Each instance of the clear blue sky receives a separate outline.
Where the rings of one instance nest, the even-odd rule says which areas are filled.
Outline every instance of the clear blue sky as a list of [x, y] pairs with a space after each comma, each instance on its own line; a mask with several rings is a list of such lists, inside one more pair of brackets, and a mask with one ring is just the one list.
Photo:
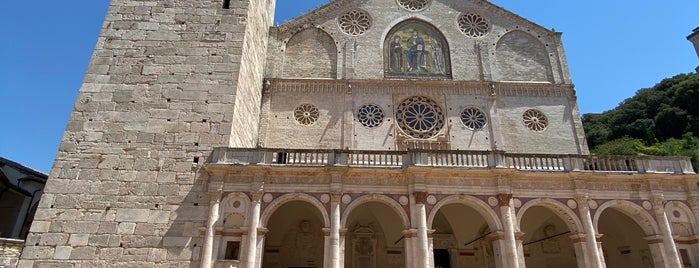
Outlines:
[[[0, 92], [2, 123], [0, 134], [0, 156], [23, 164], [43, 172], [49, 172], [109, 4], [109, 0], [15, 1], [0, 2]], [[699, 23], [699, 0], [681, 0], [659, 1], [655, 0], [623, 1], [598, 0], [580, 1], [540, 0], [533, 1], [513, 0], [491, 0], [496, 4], [516, 13], [542, 26], [563, 32], [563, 40], [582, 113], [597, 113], [613, 108], [620, 102], [634, 94], [638, 89], [652, 86], [664, 78], [680, 73], [693, 72], [699, 61], [686, 37]], [[321, 0], [279, 0], [277, 6], [277, 21], [283, 21], [328, 2]]]

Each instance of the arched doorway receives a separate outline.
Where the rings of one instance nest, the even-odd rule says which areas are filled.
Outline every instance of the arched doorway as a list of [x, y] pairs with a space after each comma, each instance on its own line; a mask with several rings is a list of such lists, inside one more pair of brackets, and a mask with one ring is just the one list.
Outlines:
[[323, 267], [324, 259], [324, 235], [322, 229], [324, 227], [324, 219], [322, 213], [313, 205], [305, 201], [296, 200], [285, 203], [277, 208], [272, 214], [267, 222], [267, 226], [268, 232], [265, 237], [265, 247], [263, 258], [263, 268], [311, 267]]
[[[654, 260], [649, 243], [645, 238], [652, 234], [642, 228], [637, 221], [628, 216], [630, 212], [622, 210], [616, 207], [611, 207], [603, 210], [600, 215], [598, 221], [598, 233], [602, 235], [601, 240], [605, 263], [607, 268], [618, 268], [633, 267], [646, 268], [663, 267], [662, 260]], [[637, 211], [635, 217], [640, 217], [643, 212]], [[660, 244], [655, 243], [655, 247], [659, 250]]]
[[522, 242], [526, 265], [528, 267], [564, 267], [573, 268], [578, 266], [575, 249], [573, 242], [569, 237], [577, 230], [572, 230], [563, 219], [549, 208], [544, 206], [536, 205], [526, 209], [523, 214], [520, 221], [520, 229], [524, 234], [522, 238]]
[[470, 206], [462, 203], [450, 203], [440, 207], [434, 215], [431, 227], [434, 231], [433, 236], [433, 248], [435, 268], [475, 267], [496, 268], [496, 254], [491, 235], [497, 230], [497, 226], [493, 226], [492, 219], [490, 224], [482, 214]]
[[405, 267], [405, 248], [403, 236], [403, 231], [405, 227], [404, 221], [398, 213], [391, 206], [379, 201], [370, 201], [357, 206], [350, 211], [346, 219], [346, 225], [347, 233], [345, 239], [345, 267], [350, 268], [396, 268]]

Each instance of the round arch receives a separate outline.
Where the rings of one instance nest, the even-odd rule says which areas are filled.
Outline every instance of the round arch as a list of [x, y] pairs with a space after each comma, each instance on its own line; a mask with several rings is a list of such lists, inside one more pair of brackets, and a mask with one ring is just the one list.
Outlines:
[[537, 37], [527, 32], [520, 30], [513, 30], [502, 35], [497, 41], [495, 46], [494, 69], [494, 79], [497, 81], [524, 81], [553, 82], [553, 65], [549, 56], [549, 52], [547, 46]]
[[281, 196], [272, 201], [265, 209], [262, 213], [260, 219], [260, 226], [267, 226], [268, 220], [274, 213], [278, 208], [287, 203], [293, 201], [303, 201], [309, 203], [320, 211], [323, 218], [323, 223], [325, 227], [330, 226], [330, 222], [328, 213], [322, 203], [314, 197], [310, 195], [303, 193], [290, 193]]
[[396, 201], [384, 195], [376, 194], [371, 194], [369, 195], [364, 195], [352, 201], [345, 209], [342, 215], [341, 220], [341, 226], [346, 227], [348, 217], [356, 208], [366, 203], [373, 202], [378, 202], [382, 203], [386, 205], [396, 212], [401, 219], [405, 228], [410, 227], [410, 221], [407, 214], [401, 205]]
[[452, 74], [451, 57], [451, 51], [449, 42], [444, 32], [434, 25], [432, 20], [426, 17], [416, 14], [404, 16], [391, 22], [389, 26], [384, 29], [379, 47], [383, 53], [383, 69], [385, 77], [428, 77], [450, 79]]
[[430, 212], [427, 219], [427, 226], [431, 228], [435, 217], [438, 211], [444, 206], [451, 204], [462, 204], [474, 209], [483, 217], [489, 226], [491, 230], [503, 230], [502, 224], [499, 219], [496, 213], [483, 201], [475, 197], [466, 195], [454, 195], [443, 199], [436, 204], [435, 205]]
[[308, 27], [292, 34], [290, 38], [282, 43], [283, 58], [280, 73], [285, 78], [322, 78], [337, 79], [338, 65], [338, 47], [334, 38], [324, 30], [318, 27]]
[[552, 211], [555, 215], [559, 216], [566, 224], [571, 232], [572, 233], [579, 233], [583, 232], [582, 224], [578, 217], [576, 213], [566, 205], [556, 200], [548, 198], [540, 198], [538, 199], [530, 200], [522, 206], [517, 214], [517, 229], [520, 229], [522, 219], [527, 210], [532, 207], [539, 206], [547, 208]]
[[646, 235], [654, 235], [660, 233], [657, 223], [651, 215], [643, 208], [636, 204], [626, 200], [611, 200], [602, 204], [595, 213], [593, 220], [593, 224], [597, 233], [599, 233], [599, 227], [598, 225], [601, 214], [608, 208], [618, 209], [617, 210], [630, 218], [639, 225]]
[[[384, 42], [393, 28], [394, 28], [399, 24], [409, 20], [419, 20], [434, 26], [433, 23], [434, 21], [430, 18], [420, 14], [408, 14], [395, 19], [389, 23], [383, 31], [381, 37], [379, 45], [381, 50], [385, 49], [384, 48]], [[444, 35], [444, 33], [441, 34]]]
[[[694, 213], [692, 212], [691, 208], [684, 203], [680, 201], [668, 201], [666, 205], [665, 206], [666, 212], [668, 216], [669, 219], [674, 216], [668, 209], [675, 208], [679, 209], [682, 213], [684, 213], [688, 221], [691, 226], [691, 231], [695, 234], [699, 234], [699, 229], [696, 222], [696, 218]], [[672, 222], [672, 220], [669, 221]]]

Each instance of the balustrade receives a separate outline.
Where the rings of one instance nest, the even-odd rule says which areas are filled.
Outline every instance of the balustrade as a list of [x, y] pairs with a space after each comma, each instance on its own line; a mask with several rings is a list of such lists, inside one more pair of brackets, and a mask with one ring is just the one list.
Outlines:
[[508, 168], [525, 171], [550, 172], [600, 172], [623, 173], [659, 173], [694, 174], [690, 159], [686, 157], [613, 156], [581, 155], [515, 154], [495, 151], [425, 150], [391, 151], [320, 150], [296, 149], [246, 148], [216, 148], [206, 164], [263, 165], [308, 166], [343, 166], [387, 168], [401, 168], [409, 166], [471, 168]]

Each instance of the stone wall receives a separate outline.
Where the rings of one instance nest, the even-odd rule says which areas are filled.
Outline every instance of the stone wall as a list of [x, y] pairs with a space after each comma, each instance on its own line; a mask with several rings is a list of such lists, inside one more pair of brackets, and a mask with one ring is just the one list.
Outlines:
[[24, 241], [22, 240], [0, 238], [0, 267], [5, 268], [16, 267], [21, 253], [24, 246]]
[[[384, 79], [384, 62], [387, 58], [384, 41], [392, 28], [402, 22], [411, 19], [425, 22], [437, 28], [447, 41], [452, 67], [452, 80], [463, 81], [543, 81], [555, 83], [572, 83], [561, 44], [560, 34], [537, 25], [503, 9], [484, 1], [463, 1], [459, 0], [433, 1], [424, 11], [412, 12], [400, 7], [396, 1], [369, 0], [367, 1], [335, 1], [320, 9], [273, 29], [267, 57], [271, 60], [264, 75], [271, 78], [299, 78], [298, 74], [284, 68], [277, 63], [309, 57], [302, 54], [320, 50], [320, 46], [304, 50], [284, 50], [287, 46], [297, 39], [307, 39], [312, 38], [303, 29], [315, 28], [331, 37], [324, 46], [337, 46], [338, 71], [340, 78], [355, 79]], [[366, 10], [372, 21], [371, 27], [362, 34], [355, 36], [345, 34], [338, 25], [338, 17], [353, 9]], [[481, 15], [489, 21], [489, 34], [479, 37], [470, 37], [461, 32], [457, 24], [459, 15], [472, 12]], [[498, 58], [505, 58], [526, 49], [517, 64], [511, 61], [499, 74], [496, 70]], [[506, 43], [519, 48], [514, 51], [510, 49], [501, 50], [503, 38]], [[316, 76], [310, 72], [303, 78], [319, 78], [327, 76]], [[536, 54], [528, 50], [536, 45]], [[517, 31], [516, 35], [508, 34]]]
[[200, 228], [205, 225], [209, 199], [201, 178], [206, 174], [199, 169], [212, 148], [229, 145], [250, 147], [255, 145], [259, 106], [255, 103], [261, 89], [267, 37], [274, 6], [271, 0], [232, 0], [229, 9], [224, 9], [222, 1], [199, 1], [113, 0], [63, 138], [33, 224], [20, 263], [23, 267], [117, 267], [122, 266], [167, 267], [196, 264], [202, 244]]
[[[587, 147], [580, 139], [582, 129], [575, 127], [580, 125], [572, 87], [542, 84], [503, 83], [491, 84], [487, 83], [390, 81], [338, 81], [274, 80], [266, 94], [261, 121], [260, 146], [268, 148], [382, 150], [401, 150], [410, 148], [464, 150], [502, 150], [513, 153], [582, 154], [588, 154]], [[445, 125], [437, 136], [422, 140], [407, 137], [397, 123], [397, 109], [402, 101], [413, 96], [425, 96], [435, 101], [444, 112]], [[383, 110], [383, 121], [376, 126], [368, 127], [361, 124], [358, 110], [365, 105], [373, 105]], [[470, 129], [461, 121], [462, 110], [469, 107], [481, 110], [487, 119], [483, 129]], [[547, 127], [541, 131], [532, 131], [523, 122], [523, 114], [530, 109], [540, 110], [547, 118]], [[319, 111], [318, 120], [307, 126], [296, 121], [295, 109], [304, 103], [316, 106]]]

